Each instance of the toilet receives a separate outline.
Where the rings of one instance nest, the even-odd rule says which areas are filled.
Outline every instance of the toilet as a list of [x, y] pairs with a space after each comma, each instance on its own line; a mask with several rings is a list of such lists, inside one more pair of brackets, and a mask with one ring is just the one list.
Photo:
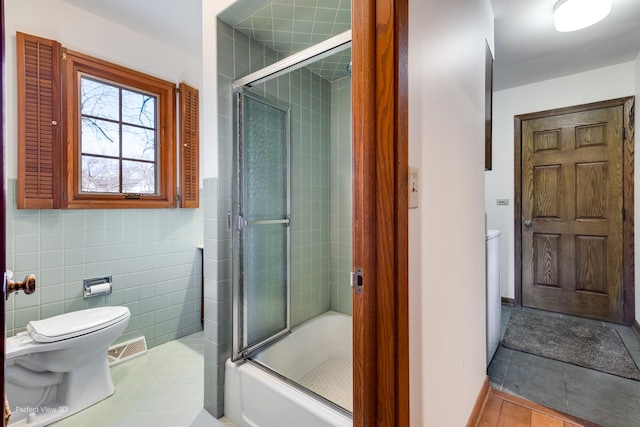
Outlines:
[[124, 331], [130, 319], [130, 311], [126, 306], [92, 308], [68, 313], [41, 320], [28, 322], [27, 331], [6, 339], [6, 352], [5, 387], [12, 413], [9, 426], [44, 426], [76, 413], [110, 396], [115, 391], [108, 364], [108, 348]]

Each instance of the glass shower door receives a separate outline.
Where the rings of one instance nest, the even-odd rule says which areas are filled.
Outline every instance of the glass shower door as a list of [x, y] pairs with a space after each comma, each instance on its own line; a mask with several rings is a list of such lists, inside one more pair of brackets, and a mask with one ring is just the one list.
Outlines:
[[236, 141], [234, 153], [234, 185], [232, 221], [233, 239], [233, 360], [245, 358], [258, 348], [289, 332], [290, 318], [289, 302], [290, 298], [290, 257], [289, 242], [290, 238], [289, 129], [289, 111], [244, 91], [236, 91], [235, 95], [236, 107]]

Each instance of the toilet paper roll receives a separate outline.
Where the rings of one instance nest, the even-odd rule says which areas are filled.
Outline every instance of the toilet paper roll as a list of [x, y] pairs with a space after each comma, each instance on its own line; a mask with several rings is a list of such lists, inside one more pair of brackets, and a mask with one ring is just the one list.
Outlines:
[[89, 286], [87, 292], [88, 295], [93, 296], [106, 293], [110, 293], [111, 291], [111, 284], [109, 283], [103, 283], [101, 284]]

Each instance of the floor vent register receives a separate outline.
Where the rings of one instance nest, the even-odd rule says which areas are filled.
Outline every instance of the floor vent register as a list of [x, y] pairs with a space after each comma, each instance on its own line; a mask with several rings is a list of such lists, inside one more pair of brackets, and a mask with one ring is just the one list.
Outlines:
[[109, 348], [108, 352], [109, 366], [114, 366], [133, 358], [141, 356], [147, 353], [147, 347], [145, 337], [143, 336], [121, 343], [117, 344]]

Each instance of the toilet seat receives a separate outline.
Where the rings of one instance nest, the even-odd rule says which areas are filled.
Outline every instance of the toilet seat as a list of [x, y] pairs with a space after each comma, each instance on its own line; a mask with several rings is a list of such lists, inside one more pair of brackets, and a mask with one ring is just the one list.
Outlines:
[[119, 306], [113, 307], [100, 307], [88, 309], [67, 313], [42, 320], [30, 321], [27, 325], [27, 331], [35, 343], [48, 343], [60, 341], [91, 333], [110, 326], [129, 318], [130, 314], [127, 307]]

